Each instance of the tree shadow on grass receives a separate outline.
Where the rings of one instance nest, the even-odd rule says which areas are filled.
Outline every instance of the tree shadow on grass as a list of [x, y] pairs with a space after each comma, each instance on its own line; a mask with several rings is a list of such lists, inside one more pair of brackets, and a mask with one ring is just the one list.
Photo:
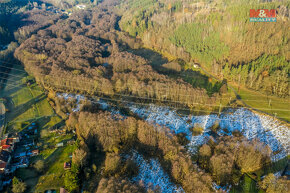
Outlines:
[[[35, 190], [37, 189], [37, 186], [40, 182], [41, 183], [40, 179], [42, 176], [53, 175], [53, 173], [48, 173], [48, 172], [57, 158], [58, 157], [63, 153], [64, 149], [65, 148], [59, 148], [55, 150], [50, 156], [45, 159], [41, 156], [37, 158], [44, 160], [45, 164], [45, 167], [43, 172], [32, 178], [27, 179], [27, 181], [29, 180], [33, 180], [33, 184], [32, 184], [28, 187], [28, 191], [26, 192], [39, 192]], [[50, 188], [53, 189], [53, 188], [54, 187]], [[49, 166], [51, 167], [46, 167]]]
[[[8, 120], [12, 120], [16, 118], [27, 111], [31, 108], [32, 108], [35, 103], [45, 99], [47, 97], [43, 94], [37, 97], [33, 98], [25, 103], [16, 107], [11, 105], [11, 110], [8, 114]], [[8, 100], [11, 101], [11, 99]]]
[[54, 162], [55, 163], [56, 161], [59, 157], [64, 151], [65, 148], [63, 147], [59, 147], [61, 148], [54, 149], [56, 150], [45, 159], [45, 162], [47, 166], [51, 166], [47, 168], [46, 169], [45, 173], [49, 172], [49, 171], [51, 168]]
[[5, 98], [9, 96], [11, 96], [15, 93], [23, 88], [25, 88], [25, 85], [24, 84], [16, 85], [16, 82], [15, 84], [14, 82], [15, 86], [11, 85], [12, 86], [8, 85], [10, 87], [5, 86], [1, 89], [0, 90], [0, 97], [4, 97]]
[[[90, 136], [86, 141], [89, 143], [87, 144], [90, 150], [90, 158], [89, 156], [87, 167], [89, 167], [95, 164], [97, 170], [96, 173], [91, 176], [89, 180], [85, 181], [81, 181], [83, 187], [87, 187], [86, 188], [85, 190], [89, 192], [96, 192], [97, 189], [100, 181], [103, 176], [102, 175], [102, 165], [104, 162], [106, 157], [106, 153], [105, 153], [103, 148], [101, 144], [100, 143], [98, 138], [93, 136]], [[85, 176], [85, 173], [82, 169], [81, 174], [83, 176]], [[90, 144], [90, 141], [91, 142], [95, 142], [92, 144]]]

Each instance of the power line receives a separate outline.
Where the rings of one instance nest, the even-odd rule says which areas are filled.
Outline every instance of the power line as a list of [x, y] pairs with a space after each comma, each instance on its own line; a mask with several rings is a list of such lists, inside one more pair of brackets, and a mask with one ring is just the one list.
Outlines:
[[[162, 102], [170, 102], [184, 104], [180, 101], [176, 101], [164, 100], [150, 98], [146, 97], [142, 97], [120, 94], [116, 94], [114, 95], [125, 97], [129, 97], [133, 98], [140, 99], [154, 100]], [[86, 91], [87, 93], [87, 90], [78, 87], [72, 86], [67, 86], [60, 84], [51, 84], [54, 86], [60, 86], [72, 89], [72, 88], [77, 90]], [[290, 110], [280, 109], [276, 109], [260, 108], [256, 108], [259, 110], [275, 110], [284, 111], [286, 112], [290, 111]], [[191, 103], [194, 105], [199, 105], [204, 106], [202, 105], [209, 106], [218, 107], [219, 105], [204, 104], [200, 103]], [[93, 91], [102, 94], [106, 95], [108, 94], [103, 92], [97, 91]], [[232, 106], [222, 106], [225, 107], [233, 108]], [[188, 109], [182, 109], [185, 110], [190, 110]], [[36, 89], [30, 88], [31, 89], [35, 90]], [[4, 84], [3, 82], [2, 84]], [[244, 108], [246, 108], [245, 106]]]
[[[146, 99], [152, 100], [156, 100], [166, 102], [171, 102], [184, 103], [184, 102], [179, 101], [167, 100], [163, 100], [151, 98], [145, 97], [138, 97], [127, 95], [122, 95], [120, 96], [132, 97]], [[287, 110], [279, 109], [275, 109], [259, 108], [259, 110], [278, 110], [285, 111]], [[84, 81], [79, 81], [69, 80], [71, 81], [79, 83], [80, 82], [84, 82], [89, 84], [93, 84], [90, 82]], [[191, 95], [187, 95], [177, 94], [177, 96], [193, 96]], [[140, 90], [135, 90], [131, 89], [133, 93], [134, 92], [140, 92]], [[219, 105], [215, 105], [205, 104], [203, 105], [212, 106], [217, 106]], [[195, 96], [195, 98], [203, 98], [205, 97]], [[199, 105], [202, 103], [193, 103], [191, 104]], [[121, 87], [114, 87], [118, 89], [124, 89]], [[153, 93], [154, 94], [157, 92], [152, 91], [152, 92], [149, 91], [149, 93]], [[222, 98], [217, 98], [220, 99], [229, 99], [225, 97], [224, 98], [220, 97]], [[16, 77], [23, 78], [15, 75], [11, 75]], [[51, 77], [55, 77], [57, 76], [49, 75]], [[156, 91], [163, 91], [162, 89], [160, 89]], [[169, 91], [164, 88], [164, 91], [167, 91], [165, 92]], [[22, 71], [26, 73], [26, 71], [20, 70], [18, 71]], [[230, 106], [222, 106], [225, 107], [232, 107]], [[64, 78], [56, 77], [62, 79], [64, 80]], [[119, 94], [114, 94], [117, 95], [121, 95]], [[101, 91], [97, 91], [95, 92], [99, 92]], [[258, 100], [256, 101], [260, 101], [262, 100]], [[6, 73], [4, 74], [9, 74], [7, 73]], [[57, 86], [61, 86], [61, 85], [59, 85]], [[106, 94], [104, 93], [103, 93], [101, 94]], [[13, 69], [12, 67], [11, 69]], [[4, 73], [3, 71], [2, 73]], [[67, 80], [66, 78], [65, 80]], [[95, 85], [91, 85], [93, 86]], [[253, 99], [252, 101], [254, 101]], [[288, 103], [287, 101], [286, 103]], [[258, 109], [257, 107], [256, 109]], [[145, 91], [144, 92], [145, 94]], [[148, 94], [148, 91], [147, 92]]]
[[[2, 66], [0, 64], [0, 67], [9, 68], [10, 69], [14, 69], [20, 71], [24, 71], [22, 72], [28, 73], [26, 71], [17, 69], [15, 68], [8, 67]], [[247, 96], [256, 96], [258, 95], [247, 94]], [[8, 64], [14, 65], [16, 64], [5, 62]], [[31, 62], [40, 62], [38, 61], [34, 61], [28, 60]], [[189, 76], [183, 75], [181, 76], [185, 77], [187, 77]], [[24, 67], [25, 66], [19, 65], [20, 66]], [[245, 101], [248, 101], [246, 100], [242, 99]], [[190, 84], [192, 86], [189, 82], [188, 84]], [[53, 75], [48, 75], [51, 76]], [[0, 61], [2, 61], [1, 59]], [[253, 101], [252, 99], [251, 101]], [[257, 101], [259, 101], [258, 99]]]
[[[97, 99], [93, 97], [91, 97], [97, 100], [100, 99], [107, 100], [111, 101], [118, 102], [132, 103], [143, 106], [152, 106], [152, 104], [141, 103], [129, 101], [120, 100], [114, 99], [103, 97], [98, 97], [98, 99]], [[173, 109], [178, 110], [185, 110], [189, 111], [189, 109], [179, 108], [167, 106], [165, 108]], [[219, 112], [209, 111], [198, 110], [194, 110], [192, 111], [199, 112], [207, 112], [219, 114]], [[219, 120], [229, 120], [233, 121], [233, 119], [223, 119], [216, 117]], [[177, 114], [182, 115], [188, 116], [188, 114], [184, 114], [182, 113], [176, 112]], [[100, 104], [99, 102], [89, 101], [95, 104]], [[118, 107], [120, 106], [113, 104], [109, 104], [112, 106]], [[253, 117], [249, 115], [250, 116], [246, 116], [248, 117], [246, 118]], [[222, 112], [225, 114], [230, 114], [228, 113]], [[290, 117], [285, 117], [288, 118]], [[160, 107], [162, 107], [161, 105]]]
[[[163, 102], [173, 102], [183, 104], [183, 102], [179, 101], [164, 100], [156, 99], [145, 97], [140, 97], [128, 95], [114, 94], [116, 95], [125, 97], [129, 97], [133, 98], [142, 99], [153, 100]], [[80, 90], [86, 91], [86, 90], [76, 87], [62, 85], [60, 84], [56, 84], [56, 86], [61, 86], [66, 87], [71, 89], [72, 88], [76, 89], [76, 88]], [[194, 104], [197, 105], [201, 105], [217, 107], [218, 105], [205, 104], [197, 103], [192, 103], [194, 106]], [[290, 111], [290, 110], [278, 109], [271, 109], [263, 108], [263, 110], [275, 110], [286, 111]], [[106, 94], [104, 95], [108, 94], [103, 92], [98, 91], [94, 91], [101, 94]], [[232, 106], [224, 106], [222, 107], [227, 107], [232, 108]], [[262, 108], [258, 109], [261, 110], [262, 110]], [[15, 85], [16, 87], [19, 85]]]
[[[181, 101], [165, 100], [157, 99], [146, 97], [142, 97], [129, 95], [121, 94], [113, 94], [119, 96], [135, 98], [140, 99], [153, 100], [163, 102], [168, 102], [184, 104], [185, 103]], [[87, 90], [78, 87], [72, 86], [66, 86], [62, 84], [51, 84], [54, 86], [60, 86], [68, 88], [72, 88], [78, 90], [86, 91], [87, 93]], [[219, 105], [206, 104], [200, 103], [190, 103], [193, 105], [201, 105], [207, 106], [218, 107]], [[259, 110], [273, 110], [286, 111], [290, 111], [290, 110], [280, 109], [276, 109], [260, 108], [256, 108]], [[100, 91], [97, 91], [95, 90], [94, 92], [107, 95], [108, 94]], [[224, 106], [222, 107], [227, 107], [232, 108], [232, 106]], [[69, 81], [77, 82], [79, 81], [76, 81], [71, 80]], [[81, 81], [80, 81], [78, 82], [83, 82]], [[86, 83], [88, 83], [87, 81]], [[189, 94], [188, 96], [190, 96]]]
[[[0, 65], [0, 67], [8, 68], [9, 69], [13, 69], [27, 73], [25, 70], [22, 70], [14, 68], [4, 66]], [[259, 100], [243, 99], [242, 99], [244, 101], [261, 101]], [[257, 97], [257, 95], [249, 94], [246, 95], [249, 96], [253, 96]], [[229, 99], [229, 97], [221, 97], [224, 99]], [[38, 61], [33, 61], [29, 60], [32, 62], [40, 62]], [[188, 95], [184, 95], [178, 94], [181, 96], [186, 96]], [[14, 65], [14, 64], [6, 62], [7, 64], [11, 64]], [[189, 76], [183, 75], [181, 76], [186, 77], [187, 77]], [[275, 104], [280, 104], [281, 102], [277, 103]], [[24, 67], [22, 65], [18, 65], [20, 66]], [[284, 102], [286, 103], [290, 103], [290, 102]], [[48, 76], [52, 76], [54, 75], [50, 75]], [[131, 84], [126, 84], [129, 85]], [[189, 82], [188, 84], [190, 84]], [[190, 94], [189, 96], [191, 96]], [[241, 96], [240, 94], [239, 96]]]
[[[25, 78], [22, 76], [18, 76], [16, 75], [3, 72], [0, 71], [0, 74], [3, 74], [15, 77], [20, 78]], [[24, 74], [23, 73], [23, 75], [24, 75]]]
[[[129, 101], [123, 100], [114, 99], [106, 97], [101, 97], [98, 96], [94, 97], [89, 97], [92, 98], [95, 100], [104, 99], [102, 100], [109, 101], [125, 103], [132, 103], [136, 105], [147, 106], [152, 106], [152, 104], [141, 103]], [[173, 109], [178, 111], [179, 110], [184, 110], [188, 111], [210, 113], [214, 113], [218, 114], [219, 112], [212, 111], [196, 110], [191, 110], [183, 108], [179, 108], [168, 106], [164, 107], [166, 108]], [[234, 121], [236, 120], [230, 119], [225, 119], [217, 117], [215, 118], [219, 121], [223, 120], [230, 121]], [[179, 112], [175, 112], [180, 115], [189, 116], [188, 114], [184, 114]], [[100, 104], [101, 103], [89, 100], [92, 103], [96, 104]], [[119, 107], [119, 106], [114, 104], [110, 104], [110, 106], [112, 106]], [[41, 91], [37, 89], [32, 89], [32, 90], [36, 90]], [[285, 118], [290, 118], [288, 117], [282, 117]], [[223, 112], [225, 114], [229, 114], [224, 112]], [[251, 117], [250, 115], [247, 117]]]
[[[145, 97], [141, 97], [128, 95], [120, 94], [113, 94], [119, 96], [135, 98], [140, 99], [155, 100], [155, 101], [166, 102], [178, 103], [183, 104], [181, 103], [183, 102], [179, 101], [163, 100], [151, 98]], [[79, 87], [66, 86], [61, 84], [51, 84], [54, 86], [60, 86], [68, 88], [72, 89], [71, 88], [77, 89], [83, 91], [87, 91], [87, 90], [79, 88]], [[192, 104], [199, 105], [216, 106], [216, 107], [220, 105], [203, 104], [201, 103], [190, 103]], [[97, 92], [97, 93], [106, 95], [108, 94], [100, 91], [95, 91], [93, 92]], [[12, 85], [18, 87], [22, 85], [9, 84], [8, 82], [8, 85]], [[28, 88], [33, 90], [37, 90], [42, 91], [38, 89]], [[0, 83], [0, 84], [4, 84], [5, 86], [5, 83]], [[227, 106], [230, 107], [232, 106]]]
[[[169, 90], [165, 89], [167, 88], [163, 88], [156, 91], [164, 91], [168, 92]], [[91, 82], [85, 81], [76, 81], [76, 79], [75, 82], [84, 82], [89, 84], [93, 84]], [[218, 97], [218, 99], [230, 99], [232, 98], [226, 97]], [[191, 95], [176, 94], [174, 95], [181, 96], [193, 96]], [[275, 104], [281, 104], [288, 103], [286, 104], [290, 103], [290, 102], [282, 102], [276, 103], [275, 101]], [[148, 91], [146, 92], [148, 93], [154, 94], [157, 92], [151, 91], [152, 92]], [[53, 75], [49, 75], [50, 77], [54, 77], [59, 78], [58, 76]], [[123, 87], [113, 87], [116, 89], [123, 89]], [[136, 90], [130, 89], [134, 92], [140, 92], [140, 90]], [[260, 100], [243, 100], [246, 101], [262, 101]], [[178, 101], [166, 100], [172, 102], [177, 102], [181, 103], [180, 101]], [[205, 97], [195, 96], [195, 98], [203, 98]], [[15, 76], [17, 75], [11, 75], [13, 76], [21, 78], [22, 78], [24, 77]], [[9, 75], [9, 73], [0, 72], [1, 73], [3, 73]], [[153, 99], [152, 97], [152, 100], [159, 100], [157, 99]], [[132, 84], [125, 84], [128, 85], [134, 85]], [[74, 80], [70, 80], [70, 81], [74, 81]], [[61, 78], [61, 80], [62, 79], [63, 79], [65, 78]], [[22, 71], [25, 72], [27, 71]], [[183, 103], [185, 102], [182, 102], [182, 104]], [[11, 69], [13, 69], [12, 67]], [[67, 80], [66, 78], [65, 80]], [[115, 95], [117, 95], [116, 93]]]
[[[15, 68], [13, 68], [5, 66], [0, 65], [0, 67], [9, 68], [7, 69], [12, 69], [23, 72], [28, 73], [26, 71]], [[6, 62], [4, 62], [0, 60], [0, 62], [13, 65], [17, 65], [15, 64]], [[25, 66], [19, 65], [18, 66], [24, 67]]]
[[[163, 102], [170, 102], [175, 103], [184, 104], [184, 102], [180, 101], [164, 100], [151, 98], [145, 97], [141, 97], [128, 95], [122, 94], [113, 94], [115, 95], [125, 97], [129, 97], [138, 99], [142, 99], [158, 101]], [[78, 90], [87, 91], [87, 90], [77, 87], [70, 86], [66, 86], [61, 84], [51, 84], [55, 86], [60, 86], [68, 88], [73, 88]], [[199, 105], [203, 106], [203, 105], [207, 106], [218, 107], [219, 105], [206, 104], [198, 103], [190, 103], [193, 105]], [[99, 93], [99, 94], [103, 94], [107, 95], [108, 94], [100, 91], [93, 91]], [[232, 108], [232, 106], [224, 106], [222, 107], [227, 107]]]
[[[22, 70], [21, 70], [14, 68], [3, 66], [0, 65], [0, 67], [2, 67], [10, 69], [14, 69], [19, 71], [23, 71], [23, 72], [27, 73], [26, 71]], [[246, 101], [262, 101], [260, 100], [245, 99], [244, 99], [241, 100]], [[276, 104], [285, 103], [290, 103], [290, 102], [278, 102], [280, 103], [275, 102]], [[253, 96], [257, 97], [257, 95], [247, 94], [247, 96]], [[220, 97], [223, 99], [230, 99], [232, 98], [226, 97]], [[15, 64], [7, 62], [3, 62], [5, 63], [13, 65], [15, 65]], [[38, 61], [33, 61], [29, 60], [32, 62], [40, 62]], [[183, 75], [181, 76], [186, 77], [187, 77], [189, 76]], [[183, 96], [180, 94], [179, 94], [179, 95]], [[23, 65], [18, 65], [21, 66]], [[53, 75], [48, 75], [51, 76]], [[1, 59], [0, 61], [2, 61]], [[241, 96], [240, 94], [239, 96]]]
[[[93, 84], [91, 82], [85, 81], [69, 80], [72, 81], [79, 83], [84, 83], [84, 82], [89, 84]], [[52, 75], [47, 75], [50, 77], [55, 77], [59, 79], [67, 80], [67, 79], [59, 77], [60, 76]], [[156, 91], [164, 91], [168, 92], [169, 90], [165, 88], [161, 88], [160, 90], [160, 88]], [[182, 96], [192, 96], [192, 95], [176, 94], [173, 95]], [[218, 99], [229, 99], [231, 98], [225, 97], [218, 97]], [[155, 92], [153, 91], [147, 91], [147, 93], [155, 94]], [[130, 84], [126, 83], [125, 85], [136, 86], [136, 84]], [[198, 96], [194, 96], [194, 98], [206, 98], [204, 97]], [[123, 89], [123, 87], [118, 87], [114, 86], [114, 88], [121, 89]], [[13, 76], [21, 78], [22, 78], [24, 77], [15, 76], [17, 75], [11, 75]], [[1, 73], [9, 75], [9, 73], [5, 73], [3, 72]], [[136, 92], [138, 90], [131, 90]], [[183, 89], [178, 89], [181, 90]], [[139, 93], [139, 90], [138, 91]]]
[[[152, 104], [139, 103], [130, 101], [120, 100], [110, 98], [106, 97], [94, 96], [99, 98], [100, 98], [100, 99], [113, 101], [118, 102], [124, 102], [137, 104], [142, 105], [142, 104], [145, 105], [150, 105]], [[214, 113], [219, 113], [217, 112], [212, 111], [196, 110], [191, 110], [190, 111], [199, 112]], [[190, 110], [189, 109], [182, 108], [168, 107], [171, 108], [178, 110], [185, 110], [189, 111]], [[40, 91], [42, 90], [30, 88], [24, 87], [21, 88], [35, 90]], [[17, 85], [9, 84], [10, 85], [14, 85], [12, 86], [20, 87]], [[95, 99], [94, 97], [90, 96], [90, 98], [94, 98]], [[0, 83], [0, 84], [4, 84], [5, 83]], [[98, 102], [93, 102], [95, 103], [96, 103]], [[94, 101], [90, 101], [92, 102]]]

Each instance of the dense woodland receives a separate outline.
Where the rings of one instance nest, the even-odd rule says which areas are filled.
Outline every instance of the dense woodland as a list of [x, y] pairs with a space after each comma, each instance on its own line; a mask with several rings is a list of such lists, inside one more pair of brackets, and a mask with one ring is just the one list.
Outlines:
[[[191, 0], [177, 1], [161, 0], [157, 1], [147, 0], [123, 0], [119, 11], [124, 14], [120, 22], [121, 29], [128, 32], [132, 36], [141, 38], [146, 46], [173, 57], [183, 58], [186, 62], [193, 61], [200, 64], [211, 72], [217, 75], [222, 79], [224, 78], [252, 89], [260, 91], [270, 95], [285, 97], [289, 96], [289, 46], [289, 2], [285, 1], [275, 1], [267, 2], [245, 0], [229, 1], [225, 0], [217, 1], [199, 1]], [[260, 8], [277, 9], [278, 21], [273, 23], [264, 23], [260, 24], [249, 22], [249, 9]]]
[[[218, 92], [211, 97], [208, 96], [206, 90], [202, 88], [194, 88], [189, 84], [180, 79], [173, 79], [163, 74], [157, 73], [143, 57], [133, 54], [130, 50], [135, 49], [139, 49], [142, 45], [139, 41], [132, 38], [117, 29], [118, 16], [112, 12], [103, 10], [99, 8], [75, 13], [68, 18], [62, 16], [46, 15], [46, 12], [42, 12], [33, 10], [27, 14], [31, 14], [30, 20], [36, 20], [35, 25], [24, 26], [18, 30], [17, 36], [20, 41], [30, 34], [34, 34], [22, 43], [15, 53], [16, 58], [20, 60], [25, 65], [25, 69], [35, 77], [37, 81], [47, 88], [65, 91], [78, 92], [88, 94], [106, 96], [123, 96], [130, 95], [134, 101], [134, 96], [141, 97], [145, 100], [164, 100], [176, 102], [191, 108], [205, 104], [214, 105], [218, 96]], [[52, 17], [44, 22], [42, 19]]]

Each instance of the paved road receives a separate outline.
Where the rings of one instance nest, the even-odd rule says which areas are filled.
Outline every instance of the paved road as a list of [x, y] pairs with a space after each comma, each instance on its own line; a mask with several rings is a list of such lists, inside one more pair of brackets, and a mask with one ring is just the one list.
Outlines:
[[3, 103], [1, 101], [0, 104], [0, 137], [2, 137], [2, 133], [4, 128], [5, 118], [5, 107]]

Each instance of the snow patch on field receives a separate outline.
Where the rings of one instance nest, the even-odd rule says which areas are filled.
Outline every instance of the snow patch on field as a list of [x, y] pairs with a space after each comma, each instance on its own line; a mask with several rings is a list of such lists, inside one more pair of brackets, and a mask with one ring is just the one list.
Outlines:
[[95, 103], [99, 104], [101, 109], [106, 111], [110, 112], [112, 116], [118, 119], [123, 119], [127, 117], [127, 116], [123, 114], [116, 108], [107, 103], [105, 100], [99, 99], [101, 100], [99, 100], [96, 102]]
[[139, 172], [137, 176], [132, 178], [132, 181], [144, 184], [145, 188], [148, 189], [150, 188], [155, 190], [156, 189], [160, 190], [161, 193], [182, 193], [185, 191], [180, 187], [178, 187], [172, 183], [171, 183], [169, 178], [162, 168], [158, 160], [155, 159], [145, 160], [142, 155], [138, 154], [139, 153], [134, 152], [132, 157], [131, 158], [137, 165], [139, 169]]
[[78, 112], [81, 110], [82, 106], [81, 102], [88, 100], [92, 102], [92, 103], [99, 104], [101, 109], [106, 111], [110, 112], [112, 116], [116, 118], [120, 118], [119, 116], [121, 116], [121, 118], [124, 118], [127, 116], [122, 115], [120, 111], [114, 107], [110, 105], [104, 100], [101, 99], [97, 100], [90, 98], [88, 98], [82, 95], [75, 94], [61, 93], [57, 93], [56, 96], [60, 98], [64, 98], [67, 101], [72, 100], [76, 100], [76, 107], [71, 110], [74, 112]]
[[74, 99], [76, 100], [76, 107], [72, 109], [73, 112], [77, 112], [80, 111], [80, 110], [82, 106], [80, 103], [81, 102], [85, 100], [85, 97], [82, 95], [73, 94], [63, 93], [57, 93], [57, 95], [56, 93], [57, 97], [62, 98], [64, 98], [66, 101]]
[[217, 191], [219, 190], [223, 190], [225, 192], [230, 192], [231, 188], [231, 185], [225, 186], [220, 186], [215, 183], [213, 183], [213, 189]]
[[[290, 151], [290, 146], [289, 142], [290, 134], [290, 129], [286, 126], [280, 124], [279, 121], [269, 116], [261, 115], [255, 113], [245, 108], [240, 108], [236, 110], [232, 109], [226, 112], [223, 112], [220, 116], [216, 115], [204, 115], [198, 116], [188, 115], [190, 116], [179, 115], [177, 112], [166, 107], [159, 107], [151, 104], [150, 108], [133, 105], [129, 107], [131, 111], [148, 122], [167, 127], [175, 133], [185, 133], [190, 142], [188, 148], [191, 153], [196, 153], [198, 146], [206, 143], [210, 136], [210, 128], [217, 122], [219, 122], [221, 129], [217, 134], [224, 135], [231, 135], [234, 130], [239, 131], [250, 140], [256, 138], [268, 145], [273, 151], [272, 158], [273, 162], [282, 159], [288, 155]], [[193, 136], [190, 130], [194, 125], [197, 122], [204, 130], [202, 134], [197, 136]]]

